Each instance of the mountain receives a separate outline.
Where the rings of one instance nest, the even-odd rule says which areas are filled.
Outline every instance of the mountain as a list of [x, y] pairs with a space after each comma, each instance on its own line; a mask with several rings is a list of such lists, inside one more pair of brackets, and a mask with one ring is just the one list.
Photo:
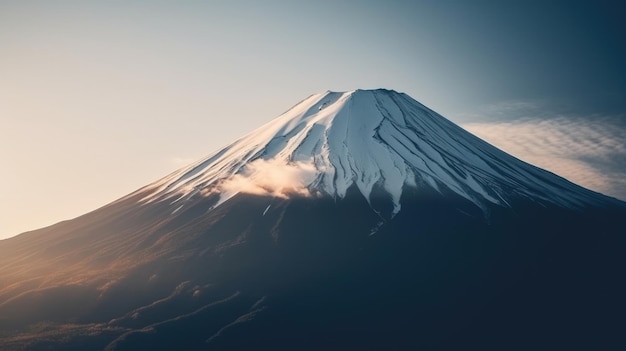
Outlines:
[[[257, 188], [258, 182], [264, 183], [255, 192], [277, 195], [286, 190], [328, 195], [342, 199], [351, 185], [356, 185], [362, 195], [369, 200], [375, 185], [390, 197], [395, 215], [401, 208], [400, 200], [404, 186], [432, 188], [439, 192], [450, 191], [482, 208], [489, 203], [509, 207], [508, 201], [522, 198], [569, 207], [618, 203], [516, 159], [472, 135], [404, 94], [385, 90], [366, 91], [357, 90], [348, 92], [327, 92], [310, 96], [276, 119], [225, 148], [200, 161], [178, 171], [149, 187], [155, 190], [148, 197], [152, 199], [173, 199], [180, 203], [202, 191], [209, 192], [214, 189], [221, 194], [220, 204], [240, 190], [235, 181], [220, 185], [220, 181], [241, 173], [253, 181], [246, 181], [246, 186]], [[297, 189], [283, 189], [286, 180]]]
[[6, 350], [119, 350], [150, 349], [218, 350], [471, 349], [624, 349], [623, 335], [626, 288], [621, 278], [625, 264], [626, 203], [586, 189], [515, 158], [477, 138], [406, 95], [388, 90], [358, 90], [349, 92], [327, 92], [309, 96], [276, 119], [204, 159], [81, 217], [0, 241], [0, 345]]

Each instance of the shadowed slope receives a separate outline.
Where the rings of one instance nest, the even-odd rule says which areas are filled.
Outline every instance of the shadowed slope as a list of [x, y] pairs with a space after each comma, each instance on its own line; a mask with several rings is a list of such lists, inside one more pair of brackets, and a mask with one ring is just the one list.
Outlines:
[[[624, 213], [603, 211], [573, 212], [556, 207], [539, 209], [530, 202], [516, 204], [517, 212], [493, 207], [491, 224], [484, 220], [481, 209], [462, 197], [443, 197], [436, 192], [404, 195], [403, 210], [391, 220], [384, 220], [374, 212], [355, 186], [341, 202], [328, 198], [281, 199], [240, 195], [208, 213], [211, 201], [194, 204], [166, 221], [143, 212], [123, 211], [120, 218], [143, 218], [149, 230], [142, 238], [120, 235], [115, 239], [90, 231], [91, 245], [110, 247], [116, 241], [119, 252], [111, 255], [105, 275], [93, 269], [103, 258], [75, 247], [57, 251], [58, 259], [76, 260], [75, 265], [55, 265], [55, 277], [69, 277], [80, 271], [76, 265], [85, 264], [80, 281], [55, 280], [44, 274], [35, 289], [17, 294], [21, 288], [4, 288], [5, 296], [12, 292], [16, 297], [1, 300], [0, 308], [5, 334], [1, 341], [10, 349], [37, 349], [37, 345], [65, 349], [92, 347], [128, 351], [141, 346], [156, 349], [180, 348], [225, 350], [264, 347], [275, 349], [343, 349], [347, 347], [411, 349], [418, 347], [461, 347], [467, 343], [491, 349], [525, 347], [544, 349], [565, 345], [610, 345], [619, 341], [616, 328], [625, 309], [621, 297], [626, 291], [618, 277], [625, 263], [621, 250], [624, 246]], [[103, 208], [77, 220], [91, 228], [102, 228], [101, 218], [108, 218], [110, 209]], [[61, 235], [56, 227], [29, 234]], [[32, 262], [43, 267], [53, 256], [48, 256]]]

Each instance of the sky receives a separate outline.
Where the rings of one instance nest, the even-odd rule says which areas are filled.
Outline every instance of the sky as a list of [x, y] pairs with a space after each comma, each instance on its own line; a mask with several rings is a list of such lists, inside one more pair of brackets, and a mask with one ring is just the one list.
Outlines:
[[231, 1], [0, 1], [0, 239], [90, 212], [210, 153], [277, 116], [307, 96], [324, 90], [343, 91], [356, 89], [387, 88], [406, 93], [442, 115], [515, 156], [556, 173], [586, 187], [626, 201], [626, 46], [624, 10], [618, 1], [405, 1], [401, 0]]

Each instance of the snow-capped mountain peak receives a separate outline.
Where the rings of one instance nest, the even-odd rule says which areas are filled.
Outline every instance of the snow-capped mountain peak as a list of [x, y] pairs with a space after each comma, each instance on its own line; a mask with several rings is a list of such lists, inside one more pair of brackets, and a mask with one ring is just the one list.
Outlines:
[[441, 193], [452, 192], [483, 208], [490, 203], [508, 208], [510, 200], [521, 197], [542, 203], [550, 203], [565, 207], [580, 207], [603, 204], [611, 199], [576, 185], [562, 178], [521, 161], [486, 143], [403, 93], [380, 89], [343, 92], [325, 92], [311, 95], [274, 120], [204, 159], [181, 169], [147, 187], [149, 194], [143, 199], [148, 202], [168, 199], [181, 205], [189, 198], [216, 193], [220, 194], [218, 205], [240, 192], [263, 194], [284, 197], [291, 194], [310, 195], [325, 194], [340, 198], [344, 197], [348, 188], [354, 184], [368, 201], [375, 186], [380, 186], [390, 197], [396, 214], [401, 208], [400, 198], [405, 187], [430, 187]]

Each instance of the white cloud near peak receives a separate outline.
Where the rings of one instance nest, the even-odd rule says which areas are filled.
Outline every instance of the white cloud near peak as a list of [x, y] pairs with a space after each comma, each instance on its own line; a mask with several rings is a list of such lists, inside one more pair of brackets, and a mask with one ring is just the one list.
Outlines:
[[220, 192], [224, 192], [228, 195], [222, 196], [226, 198], [231, 196], [235, 193], [244, 193], [260, 195], [267, 195], [282, 198], [286, 198], [290, 195], [310, 196], [307, 186], [314, 180], [317, 170], [312, 163], [297, 162], [286, 164], [280, 160], [273, 159], [271, 160], [257, 160], [247, 165], [243, 173], [235, 175], [221, 183], [219, 187]]

